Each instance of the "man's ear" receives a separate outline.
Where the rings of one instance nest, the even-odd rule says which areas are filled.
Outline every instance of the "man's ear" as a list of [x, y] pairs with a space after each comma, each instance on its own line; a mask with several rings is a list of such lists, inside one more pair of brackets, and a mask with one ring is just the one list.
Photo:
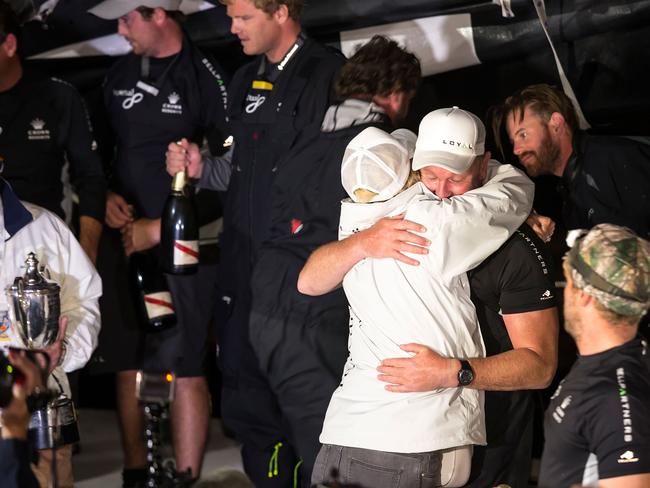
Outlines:
[[281, 4], [278, 8], [274, 13], [273, 16], [277, 23], [279, 24], [283, 24], [288, 21], [289, 17], [289, 13], [288, 8], [286, 4]]
[[15, 35], [11, 33], [8, 33], [3, 44], [1, 45], [3, 50], [4, 50], [7, 57], [11, 57], [16, 56], [18, 43]]
[[594, 298], [583, 290], [581, 289], [575, 291], [577, 291], [577, 296], [576, 303], [580, 306], [584, 307], [589, 306]]
[[155, 7], [154, 10], [152, 18], [155, 24], [159, 26], [163, 24], [167, 17], [167, 14], [163, 8], [159, 7]]
[[551, 129], [555, 132], [557, 132], [565, 127], [565, 120], [562, 114], [558, 112], [553, 112], [549, 120], [549, 125]]

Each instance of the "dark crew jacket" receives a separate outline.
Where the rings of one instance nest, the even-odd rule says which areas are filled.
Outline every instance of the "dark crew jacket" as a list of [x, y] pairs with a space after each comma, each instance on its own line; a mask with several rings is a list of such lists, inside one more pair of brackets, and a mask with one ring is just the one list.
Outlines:
[[388, 132], [392, 130], [390, 122], [386, 116], [383, 120], [347, 127], [330, 132], [322, 132], [316, 137], [303, 142], [300, 147], [279, 165], [277, 178], [273, 187], [272, 222], [268, 236], [262, 246], [255, 268], [252, 283], [254, 309], [268, 313], [287, 310], [298, 303], [310, 303], [312, 308], [328, 308], [334, 306], [341, 306], [347, 309], [347, 301], [341, 287], [323, 296], [311, 297], [300, 294], [297, 290], [298, 275], [311, 253], [320, 246], [338, 240], [338, 232], [341, 200], [348, 196], [341, 183], [341, 162], [347, 146], [351, 140], [368, 127], [377, 127]]
[[[170, 189], [172, 177], [166, 171], [165, 154], [169, 143], [185, 137], [201, 146], [205, 136], [224, 140], [229, 133], [225, 109], [227, 104], [226, 75], [218, 64], [195, 48], [188, 38], [184, 37], [180, 53], [164, 58], [150, 58], [149, 77], [142, 68], [142, 57], [131, 53], [113, 65], [104, 82], [105, 105], [117, 145], [110, 183], [110, 188], [135, 206], [137, 217], [159, 218]], [[153, 87], [157, 95], [150, 92]]]
[[272, 204], [271, 189], [279, 163], [301, 139], [317, 133], [330, 100], [332, 81], [345, 60], [339, 52], [319, 44], [308, 38], [304, 38], [304, 43], [293, 56], [273, 83], [273, 89], [263, 94], [266, 100], [251, 113], [251, 109], [259, 102], [260, 93], [251, 93], [254, 80], [264, 80], [268, 73], [258, 74], [264, 56], [259, 56], [236, 72], [231, 83], [228, 113], [235, 145], [232, 163], [233, 168], [224, 209], [224, 229], [221, 242], [221, 288], [227, 293], [248, 294], [251, 270], [261, 243], [267, 238]]
[[62, 170], [67, 159], [70, 163], [70, 176], [79, 198], [79, 213], [104, 222], [106, 182], [100, 158], [97, 153], [86, 107], [80, 95], [73, 86], [59, 79], [44, 77], [26, 70], [22, 77], [14, 87], [0, 94], [0, 156], [5, 160], [2, 175], [12, 186], [19, 198], [41, 206], [64, 218], [62, 206], [63, 194]]
[[563, 174], [560, 187], [563, 194], [563, 218], [567, 229], [583, 228], [588, 229], [600, 223], [611, 223], [628, 227], [646, 239], [650, 238], [650, 145], [622, 137], [588, 135], [583, 132], [577, 132], [574, 137], [574, 151]]

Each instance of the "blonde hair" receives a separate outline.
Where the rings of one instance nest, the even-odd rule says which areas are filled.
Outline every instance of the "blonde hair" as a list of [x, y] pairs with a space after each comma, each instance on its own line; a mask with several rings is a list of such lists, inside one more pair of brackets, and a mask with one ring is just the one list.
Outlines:
[[[304, 0], [249, 0], [256, 8], [270, 15], [274, 14], [278, 10], [281, 5], [286, 5], [288, 10], [289, 17], [295, 21], [299, 22], [304, 6]], [[220, 3], [227, 6], [235, 0], [219, 0]]]

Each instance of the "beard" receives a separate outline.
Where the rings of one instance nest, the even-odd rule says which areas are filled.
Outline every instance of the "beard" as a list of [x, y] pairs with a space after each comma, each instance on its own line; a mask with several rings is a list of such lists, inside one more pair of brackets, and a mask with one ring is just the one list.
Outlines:
[[[529, 176], [534, 177], [547, 174], [553, 174], [560, 157], [560, 147], [551, 138], [549, 129], [546, 126], [544, 136], [537, 151], [529, 151], [522, 153], [519, 157], [521, 163], [526, 169]], [[528, 156], [526, 162], [522, 161]]]

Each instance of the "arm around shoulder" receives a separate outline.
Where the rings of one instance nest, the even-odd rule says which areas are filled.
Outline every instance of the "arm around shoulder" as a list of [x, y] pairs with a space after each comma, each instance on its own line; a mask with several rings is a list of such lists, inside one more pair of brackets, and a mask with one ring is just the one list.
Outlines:
[[416, 266], [420, 263], [415, 259], [406, 256], [404, 252], [416, 254], [427, 254], [429, 242], [426, 238], [414, 233], [427, 231], [421, 224], [406, 220], [401, 215], [396, 217], [389, 217], [381, 219], [369, 228], [354, 234], [340, 241], [333, 242], [320, 247], [308, 259], [299, 276], [298, 283], [298, 290], [304, 294], [316, 296], [330, 292], [341, 284], [346, 274], [359, 262], [365, 258], [392, 258], [407, 264]]
[[327, 293], [339, 287], [345, 275], [354, 265], [365, 257], [357, 243], [356, 234], [340, 241], [335, 241], [324, 245], [315, 250], [308, 259], [299, 275], [298, 282], [298, 291], [303, 294], [313, 296], [319, 296]]

